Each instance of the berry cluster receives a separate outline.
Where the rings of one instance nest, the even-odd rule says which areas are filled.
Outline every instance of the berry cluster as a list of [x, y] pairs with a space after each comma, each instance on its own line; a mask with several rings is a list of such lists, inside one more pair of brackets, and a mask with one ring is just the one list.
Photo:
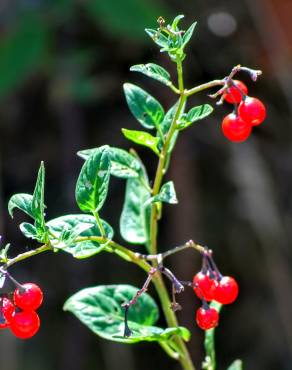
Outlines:
[[234, 105], [235, 107], [234, 112], [225, 116], [222, 122], [222, 131], [226, 138], [234, 142], [241, 142], [246, 140], [251, 134], [253, 126], [259, 125], [264, 121], [266, 114], [266, 109], [263, 103], [258, 99], [247, 95], [248, 90], [245, 84], [238, 80], [231, 80], [231, 86], [227, 88], [223, 95], [225, 101]]
[[196, 317], [196, 322], [201, 329], [206, 330], [216, 327], [218, 324], [219, 318], [219, 314], [216, 309], [209, 306], [207, 302], [214, 301], [223, 304], [230, 304], [234, 302], [238, 295], [238, 285], [234, 278], [227, 276], [222, 276], [217, 267], [210, 253], [207, 251], [203, 255], [203, 265], [201, 271], [196, 274], [193, 279], [193, 285], [195, 293], [202, 301], [202, 306], [197, 310]]
[[34, 311], [41, 306], [43, 298], [42, 290], [35, 284], [31, 283], [27, 283], [20, 286], [14, 291], [12, 300], [9, 299], [8, 296], [0, 298], [0, 329], [10, 328], [11, 332], [18, 338], [26, 339], [35, 335], [39, 329], [40, 325], [40, 320], [38, 314]]

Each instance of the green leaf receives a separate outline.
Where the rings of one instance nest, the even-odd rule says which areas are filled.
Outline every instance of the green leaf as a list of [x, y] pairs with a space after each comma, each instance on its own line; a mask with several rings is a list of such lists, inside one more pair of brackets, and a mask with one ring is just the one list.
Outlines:
[[[93, 216], [84, 214], [73, 214], [59, 217], [49, 221], [47, 225], [50, 231], [56, 238], [52, 237], [51, 242], [54, 247], [70, 254], [79, 259], [88, 258], [102, 251], [106, 247], [107, 243], [101, 243], [94, 241], [75, 242], [76, 237], [87, 237], [94, 236], [101, 237], [100, 231]], [[112, 239], [113, 235], [113, 231], [110, 225], [101, 219], [101, 221], [105, 230], [107, 239]]]
[[36, 229], [37, 228], [43, 229], [45, 224], [44, 217], [44, 211], [45, 207], [44, 202], [44, 193], [45, 175], [45, 171], [44, 164], [42, 161], [38, 173], [38, 175], [33, 195], [32, 199], [32, 203], [31, 207], [33, 216], [34, 216]]
[[77, 202], [80, 209], [85, 212], [98, 212], [102, 207], [107, 197], [110, 175], [110, 158], [109, 151], [107, 146], [102, 146], [94, 151], [90, 157], [84, 163], [77, 181], [75, 193]]
[[137, 86], [129, 83], [124, 83], [124, 91], [128, 106], [130, 110], [135, 117], [144, 127], [149, 129], [156, 128], [162, 122], [164, 115], [164, 111], [161, 105], [157, 100], [144, 90]]
[[33, 197], [31, 194], [19, 193], [21, 194], [16, 194], [11, 197], [8, 203], [8, 211], [11, 217], [13, 218], [13, 212], [15, 208], [17, 208], [24, 212], [31, 217], [34, 218], [34, 216], [32, 210], [32, 201]]
[[150, 29], [148, 27], [145, 31], [157, 45], [161, 47], [165, 50], [168, 50], [168, 37], [166, 36], [161, 32], [154, 29]]
[[241, 360], [235, 360], [228, 368], [227, 370], [242, 370], [243, 366], [243, 365]]
[[21, 17], [18, 18], [17, 26], [13, 29], [3, 35], [0, 40], [0, 72], [0, 96], [14, 92], [31, 74], [36, 73], [37, 69], [47, 60], [49, 43], [48, 40], [49, 35], [46, 23], [41, 17], [32, 14], [32, 12], [23, 12]]
[[198, 22], [194, 22], [188, 29], [184, 34], [183, 37], [183, 43], [182, 48], [184, 48], [190, 40], [192, 36], [197, 23]]
[[125, 179], [130, 178], [138, 177], [141, 170], [141, 166], [139, 161], [133, 155], [122, 149], [116, 148], [110, 148], [111, 170], [111, 175]]
[[[8, 260], [8, 251], [11, 245], [9, 243], [5, 245], [0, 251], [0, 259], [1, 263], [6, 263]], [[1, 290], [1, 285], [0, 288]]]
[[24, 222], [20, 224], [19, 227], [21, 231], [24, 235], [25, 237], [40, 241], [41, 241], [42, 237], [42, 233], [39, 233], [36, 227], [30, 223]]
[[126, 138], [140, 145], [146, 146], [152, 150], [159, 156], [159, 152], [158, 148], [159, 138], [155, 137], [148, 133], [143, 131], [130, 130], [122, 128], [122, 132]]
[[213, 111], [213, 110], [212, 106], [208, 104], [204, 104], [204, 105], [197, 106], [192, 108], [188, 113], [183, 115], [179, 121], [178, 127], [181, 131], [182, 130], [192, 125], [193, 123], [205, 118], [210, 115]]
[[[138, 177], [141, 170], [141, 166], [140, 163], [135, 156], [122, 149], [113, 147], [108, 147], [111, 163], [111, 167], [110, 169], [111, 175], [118, 177], [127, 179], [133, 177]], [[83, 159], [87, 159], [96, 149], [87, 149], [78, 152], [77, 154]]]
[[189, 338], [189, 333], [187, 329], [179, 327], [164, 329], [151, 325], [155, 324], [158, 318], [158, 309], [153, 299], [146, 293], [140, 296], [137, 303], [130, 308], [128, 314], [128, 323], [133, 335], [129, 337], [124, 337], [124, 309], [120, 306], [134, 297], [138, 289], [129, 285], [105, 285], [83, 289], [68, 299], [64, 305], [64, 310], [72, 313], [84, 324], [92, 331], [99, 336], [106, 339], [118, 342], [127, 343], [136, 343], [142, 341], [169, 341], [173, 335], [179, 335], [185, 340]]
[[156, 64], [152, 63], [147, 63], [149, 64], [143, 64], [135, 65], [130, 68], [130, 72], [131, 71], [139, 72], [146, 75], [147, 76], [157, 80], [167, 86], [171, 86], [170, 74], [162, 67]]
[[180, 20], [184, 18], [184, 15], [179, 15], [177, 16], [176, 16], [172, 23], [171, 27], [174, 31], [178, 31], [178, 24], [180, 21]]
[[[48, 235], [47, 230], [45, 223], [44, 208], [45, 210], [44, 199], [45, 173], [45, 169], [43, 161], [41, 162], [34, 191], [33, 194], [31, 208], [33, 216], [35, 221], [34, 225], [36, 230], [36, 234], [34, 238], [41, 242], [47, 243], [48, 239]], [[28, 235], [31, 233], [31, 238], [33, 238], [34, 232], [33, 230], [29, 229], [26, 236], [29, 237]]]
[[158, 194], [152, 198], [151, 199], [151, 203], [156, 202], [163, 202], [171, 204], [177, 204], [178, 202], [175, 190], [173, 181], [170, 181], [166, 183], [161, 187], [159, 194]]
[[135, 244], [144, 244], [148, 242], [149, 236], [149, 223], [150, 207], [144, 205], [150, 197], [150, 193], [141, 183], [138, 179], [128, 179], [126, 189], [125, 199], [121, 216], [120, 221], [120, 231], [122, 236], [127, 242]]

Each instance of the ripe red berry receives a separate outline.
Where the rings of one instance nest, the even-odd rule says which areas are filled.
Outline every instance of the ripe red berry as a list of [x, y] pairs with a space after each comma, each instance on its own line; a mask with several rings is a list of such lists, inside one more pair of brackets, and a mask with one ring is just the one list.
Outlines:
[[240, 103], [239, 107], [238, 108], [238, 113], [242, 119], [254, 126], [257, 125], [261, 124], [264, 120], [266, 116], [266, 109], [264, 105], [259, 99], [251, 97], [246, 97], [246, 99]]
[[232, 104], [239, 103], [242, 101], [242, 95], [241, 91], [246, 95], [248, 92], [247, 86], [241, 81], [237, 80], [233, 80], [234, 86], [229, 87], [229, 88], [228, 92], [224, 93], [224, 98], [227, 102]]
[[238, 285], [234, 278], [228, 276], [224, 276], [219, 282], [216, 288], [214, 296], [214, 299], [218, 302], [222, 304], [228, 304], [233, 303], [236, 299], [238, 295], [238, 289], [239, 291]]
[[1, 329], [6, 328], [9, 326], [9, 322], [10, 323], [15, 312], [15, 307], [11, 301], [7, 298], [4, 298], [0, 299], [0, 327]]
[[15, 336], [19, 338], [26, 339], [31, 337], [35, 335], [39, 329], [40, 325], [40, 321], [39, 317], [35, 311], [25, 311], [27, 310], [16, 313], [13, 317], [10, 324], [10, 328], [12, 332]]
[[242, 142], [246, 140], [249, 136], [251, 133], [252, 128], [251, 124], [244, 120], [240, 116], [233, 113], [232, 113], [230, 114], [229, 114], [223, 119], [222, 124], [222, 129], [224, 136], [228, 139], [233, 142]]
[[41, 304], [43, 299], [43, 294], [41, 289], [36, 284], [32, 283], [27, 283], [22, 285], [23, 289], [19, 289], [19, 288], [14, 291], [14, 301], [15, 305], [22, 309], [33, 310], [37, 309]]
[[219, 319], [219, 315], [216, 309], [210, 307], [210, 308], [205, 309], [204, 307], [201, 307], [197, 310], [196, 315], [196, 321], [198, 325], [201, 329], [206, 330], [216, 327], [218, 324]]
[[214, 295], [217, 283], [216, 279], [211, 279], [208, 273], [206, 274], [200, 271], [194, 276], [193, 280], [194, 290], [196, 294], [200, 299], [204, 298], [206, 301], [210, 301], [214, 299]]

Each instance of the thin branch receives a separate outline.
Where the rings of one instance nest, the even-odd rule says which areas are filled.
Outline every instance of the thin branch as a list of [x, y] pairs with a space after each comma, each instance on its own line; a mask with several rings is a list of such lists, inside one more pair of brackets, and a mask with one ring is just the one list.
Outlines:
[[138, 258], [150, 261], [155, 261], [159, 263], [165, 259], [165, 258], [182, 251], [186, 249], [192, 248], [198, 251], [198, 252], [202, 254], [206, 249], [206, 248], [196, 243], [192, 240], [190, 240], [183, 245], [177, 246], [165, 252], [157, 254], [147, 254], [149, 255], [139, 253], [135, 253], [135, 256]]
[[[211, 95], [208, 95], [212, 98], [215, 98], [224, 93], [232, 84], [232, 80], [235, 75], [240, 71], [248, 73], [252, 80], [256, 81], [258, 77], [262, 74], [262, 71], [253, 69], [239, 65], [233, 67], [229, 75], [224, 78], [220, 80], [214, 80], [204, 84], [195, 87], [191, 89], [185, 91], [185, 96], [190, 96], [201, 91], [214, 87], [222, 85], [223, 87], [215, 93]], [[219, 103], [222, 100], [220, 99]]]
[[152, 267], [149, 272], [146, 280], [144, 284], [141, 289], [139, 289], [135, 295], [131, 300], [126, 303], [122, 304], [122, 306], [125, 310], [125, 320], [124, 325], [125, 323], [124, 332], [124, 337], [128, 337], [131, 336], [131, 331], [128, 325], [128, 311], [131, 306], [135, 304], [140, 296], [148, 290], [148, 287], [152, 279], [154, 274], [158, 271], [156, 268]]

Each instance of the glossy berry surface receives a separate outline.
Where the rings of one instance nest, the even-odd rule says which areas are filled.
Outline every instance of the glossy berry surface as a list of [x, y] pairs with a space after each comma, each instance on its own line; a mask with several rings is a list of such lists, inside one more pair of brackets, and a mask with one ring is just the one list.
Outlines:
[[222, 124], [222, 131], [225, 137], [229, 140], [233, 142], [242, 142], [244, 141], [250, 136], [252, 128], [251, 124], [244, 120], [238, 115], [232, 113], [224, 117]]
[[35, 311], [23, 311], [15, 314], [12, 319], [10, 324], [10, 328], [12, 332], [15, 336], [19, 338], [26, 339], [31, 337], [35, 335], [39, 329], [40, 325], [40, 321], [39, 317]]
[[205, 274], [200, 271], [200, 272], [195, 275], [193, 279], [194, 289], [194, 290], [196, 294], [200, 299], [204, 298], [206, 301], [210, 301], [214, 299], [214, 295], [217, 283], [215, 279], [211, 279], [208, 273], [206, 274]]
[[228, 276], [224, 276], [220, 281], [216, 287], [214, 299], [218, 302], [222, 304], [228, 304], [233, 303], [236, 299], [238, 295], [238, 291], [239, 291], [238, 285], [234, 278]]
[[196, 315], [196, 321], [198, 325], [201, 329], [206, 330], [216, 327], [218, 324], [219, 319], [219, 315], [216, 309], [209, 307], [211, 308], [206, 309], [202, 307], [201, 307], [197, 310]]
[[261, 124], [264, 120], [266, 116], [266, 109], [264, 105], [259, 99], [251, 97], [247, 97], [244, 101], [241, 102], [238, 108], [238, 113], [242, 119], [254, 126]]
[[9, 322], [10, 323], [15, 312], [15, 307], [11, 301], [7, 298], [2, 298], [0, 301], [0, 327], [1, 329], [6, 328], [9, 326]]
[[31, 283], [27, 283], [22, 285], [22, 286], [24, 290], [20, 289], [19, 288], [15, 290], [14, 295], [14, 301], [15, 305], [22, 309], [33, 310], [37, 309], [41, 304], [43, 299], [43, 295], [42, 290], [35, 284]]
[[246, 95], [248, 92], [248, 90], [245, 84], [241, 81], [237, 80], [233, 80], [234, 86], [229, 87], [228, 92], [224, 93], [224, 98], [227, 102], [232, 104], [239, 103], [242, 101], [242, 95], [240, 91], [240, 90]]

